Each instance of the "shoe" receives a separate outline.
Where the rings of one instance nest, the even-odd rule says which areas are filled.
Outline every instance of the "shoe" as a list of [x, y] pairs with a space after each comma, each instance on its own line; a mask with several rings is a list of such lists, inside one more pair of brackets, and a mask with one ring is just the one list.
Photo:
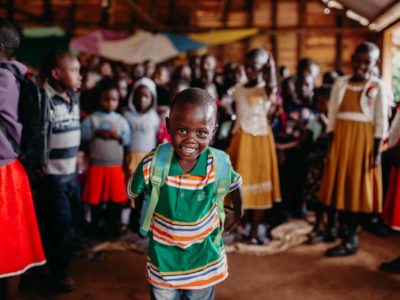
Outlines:
[[337, 238], [337, 232], [336, 228], [329, 228], [331, 229], [326, 229], [323, 235], [323, 241], [327, 243], [335, 242]]
[[375, 222], [376, 223], [371, 223], [367, 225], [364, 226], [365, 229], [371, 233], [379, 237], [386, 237], [389, 235], [389, 231], [387, 227], [382, 224]]
[[72, 278], [67, 275], [63, 276], [54, 278], [54, 288], [56, 292], [61, 293], [68, 293], [73, 291], [75, 287], [74, 280], [73, 282]]
[[389, 262], [385, 262], [380, 265], [379, 269], [382, 271], [393, 273], [400, 273], [400, 257], [397, 258]]
[[312, 231], [308, 236], [308, 244], [313, 245], [318, 244], [324, 242], [324, 236], [323, 232], [319, 231]]
[[335, 247], [331, 248], [326, 251], [325, 256], [330, 257], [338, 257], [354, 255], [358, 250], [358, 239], [357, 237], [353, 237], [343, 241], [341, 244]]

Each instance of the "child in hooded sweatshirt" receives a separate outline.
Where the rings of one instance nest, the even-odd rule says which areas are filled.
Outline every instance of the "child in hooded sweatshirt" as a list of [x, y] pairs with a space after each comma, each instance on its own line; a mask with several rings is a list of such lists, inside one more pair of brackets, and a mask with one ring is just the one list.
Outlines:
[[144, 77], [135, 82], [128, 100], [128, 109], [124, 114], [131, 128], [132, 136], [131, 142], [128, 146], [127, 161], [127, 167], [128, 175], [132, 175], [136, 169], [137, 166], [144, 156], [156, 146], [157, 142], [157, 135], [160, 125], [160, 119], [156, 111], [157, 103], [157, 98], [156, 85], [151, 79]]

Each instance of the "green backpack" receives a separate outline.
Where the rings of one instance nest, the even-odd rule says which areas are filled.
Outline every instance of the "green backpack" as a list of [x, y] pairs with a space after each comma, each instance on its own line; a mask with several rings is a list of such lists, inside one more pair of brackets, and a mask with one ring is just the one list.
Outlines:
[[[140, 232], [143, 236], [147, 236], [156, 207], [159, 199], [161, 187], [164, 185], [165, 180], [168, 175], [174, 151], [172, 145], [169, 143], [158, 145], [155, 151], [152, 161], [150, 173], [150, 179], [152, 186], [150, 195], [145, 195], [141, 212], [140, 227]], [[215, 190], [217, 210], [222, 228], [220, 232], [215, 239], [215, 243], [219, 244], [222, 236], [225, 217], [224, 204], [224, 198], [230, 191], [232, 167], [227, 158], [227, 154], [220, 150], [210, 147], [209, 148], [213, 156], [215, 168]]]

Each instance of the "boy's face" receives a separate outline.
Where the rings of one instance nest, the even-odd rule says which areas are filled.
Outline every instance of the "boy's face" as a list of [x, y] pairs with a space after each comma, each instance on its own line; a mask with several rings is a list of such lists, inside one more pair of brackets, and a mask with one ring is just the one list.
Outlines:
[[79, 61], [73, 56], [65, 56], [60, 62], [57, 68], [53, 69], [52, 74], [55, 80], [65, 89], [70, 90], [75, 92], [80, 88], [81, 84], [80, 65]]
[[111, 89], [109, 90], [105, 90], [102, 94], [101, 98], [100, 105], [103, 110], [107, 112], [111, 112], [116, 111], [117, 108], [119, 103], [119, 93], [117, 89]]
[[181, 162], [184, 161], [191, 163], [196, 162], [198, 157], [209, 144], [210, 143], [216, 128], [216, 119], [215, 110], [212, 106], [188, 103], [179, 108], [175, 107], [171, 113], [170, 117], [167, 121], [167, 125], [168, 131], [171, 137], [171, 143]]
[[377, 57], [370, 52], [359, 52], [352, 55], [352, 62], [353, 74], [356, 79], [363, 80], [367, 80], [370, 76], [371, 73], [376, 65], [377, 61]]

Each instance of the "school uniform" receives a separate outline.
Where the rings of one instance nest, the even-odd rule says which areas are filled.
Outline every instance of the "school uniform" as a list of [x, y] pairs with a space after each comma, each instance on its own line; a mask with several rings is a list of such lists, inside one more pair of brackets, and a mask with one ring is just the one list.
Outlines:
[[334, 132], [334, 137], [331, 147], [327, 164], [325, 168], [321, 185], [321, 199], [327, 206], [333, 206], [337, 209], [353, 212], [362, 212], [367, 213], [378, 212], [382, 211], [382, 175], [380, 166], [374, 167], [374, 138], [383, 139], [388, 128], [387, 113], [386, 92], [381, 80], [377, 78], [372, 78], [366, 82], [356, 83], [348, 81], [350, 77], [346, 76], [337, 79], [332, 89], [329, 106], [327, 133]]
[[236, 104], [237, 119], [233, 131], [233, 136], [228, 152], [235, 170], [243, 177], [243, 207], [246, 209], [262, 209], [271, 208], [274, 202], [280, 202], [281, 198], [278, 167], [276, 153], [274, 138], [270, 126], [268, 125], [267, 114], [271, 104], [270, 100], [266, 94], [264, 87], [266, 86], [264, 82], [254, 87], [248, 88], [241, 86], [237, 87], [233, 93], [232, 96]]
[[[146, 277], [151, 285], [159, 288], [196, 290], [209, 288], [222, 281], [228, 276], [227, 260], [222, 240], [217, 244], [213, 242], [221, 230], [216, 206], [215, 183], [215, 163], [211, 151], [207, 148], [199, 157], [195, 166], [190, 172], [185, 173], [180, 166], [177, 158], [174, 154], [168, 176], [160, 190], [160, 196], [150, 228], [150, 238], [146, 269]], [[151, 190], [150, 173], [154, 152], [150, 152], [139, 165], [134, 175], [128, 183], [128, 197], [134, 198], [144, 193], [150, 194]], [[230, 191], [232, 191], [241, 185], [241, 176], [232, 170]]]

